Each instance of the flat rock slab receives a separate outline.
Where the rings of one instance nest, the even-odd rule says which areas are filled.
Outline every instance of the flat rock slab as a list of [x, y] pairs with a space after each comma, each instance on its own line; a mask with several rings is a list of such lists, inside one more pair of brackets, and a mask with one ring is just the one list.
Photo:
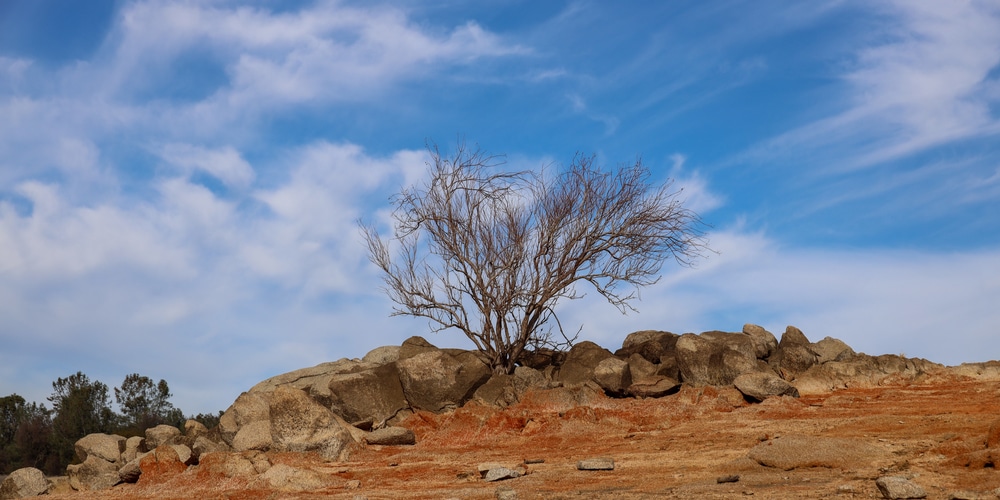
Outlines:
[[365, 439], [370, 445], [387, 445], [391, 446], [410, 445], [414, 445], [416, 441], [415, 435], [412, 430], [401, 427], [387, 427], [385, 428], [376, 430], [367, 435]]
[[903, 477], [891, 476], [883, 477], [876, 480], [876, 486], [885, 498], [893, 500], [898, 499], [922, 499], [927, 497], [927, 493], [918, 485]]
[[749, 458], [764, 466], [790, 470], [798, 468], [819, 467], [839, 468], [844, 469], [867, 465], [886, 456], [886, 451], [863, 441], [852, 439], [803, 436], [792, 435], [781, 437], [761, 443], [750, 450]]
[[519, 470], [506, 468], [507, 467], [498, 467], [489, 469], [485, 474], [484, 479], [487, 482], [493, 482], [508, 479], [518, 478], [522, 476], [523, 472]]
[[577, 470], [584, 470], [597, 471], [604, 470], [614, 470], [615, 467], [614, 460], [610, 458], [592, 458], [579, 461], [577, 464]]

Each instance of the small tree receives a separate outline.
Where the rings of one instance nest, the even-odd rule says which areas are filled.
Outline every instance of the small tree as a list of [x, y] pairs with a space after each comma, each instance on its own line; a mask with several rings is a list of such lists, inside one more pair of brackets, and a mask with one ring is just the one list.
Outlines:
[[58, 454], [61, 468], [69, 464], [74, 455], [74, 445], [77, 440], [91, 433], [110, 433], [115, 431], [118, 423], [118, 416], [111, 408], [107, 385], [99, 381], [91, 381], [84, 373], [78, 372], [65, 378], [59, 378], [52, 383], [53, 392], [48, 398], [52, 405], [54, 415], [52, 422], [54, 451]]
[[435, 331], [453, 328], [461, 330], [488, 359], [495, 373], [511, 373], [526, 347], [551, 340], [553, 325], [562, 333], [554, 308], [559, 300], [582, 298], [575, 285], [586, 282], [623, 313], [631, 309], [639, 287], [657, 283], [663, 262], [669, 258], [688, 266], [707, 249], [698, 214], [684, 208], [670, 182], [658, 186], [650, 183], [650, 172], [638, 161], [609, 172], [596, 167], [593, 157], [577, 155], [569, 166], [549, 176], [529, 171], [511, 172], [496, 168], [502, 163], [497, 157], [459, 147], [453, 157], [443, 157], [437, 148], [430, 148], [429, 178], [420, 186], [405, 189], [394, 198], [394, 240], [398, 246], [395, 256], [373, 225], [362, 225], [371, 261], [384, 271], [385, 291], [397, 305], [394, 314], [429, 318]]
[[184, 420], [182, 412], [174, 407], [169, 400], [172, 396], [166, 381], [161, 379], [157, 384], [148, 377], [135, 373], [126, 376], [121, 386], [114, 388], [115, 399], [120, 408], [129, 432], [138, 435], [148, 428], [161, 424], [177, 425]]

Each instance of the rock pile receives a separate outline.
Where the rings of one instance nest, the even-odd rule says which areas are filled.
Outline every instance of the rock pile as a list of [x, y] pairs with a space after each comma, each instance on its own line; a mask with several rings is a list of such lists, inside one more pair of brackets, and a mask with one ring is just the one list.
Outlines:
[[[404, 446], [416, 443], [414, 432], [397, 425], [414, 411], [447, 412], [471, 401], [502, 408], [519, 402], [528, 392], [570, 409], [594, 397], [658, 398], [678, 391], [682, 384], [693, 386], [722, 386], [751, 403], [774, 397], [796, 397], [803, 392], [823, 392], [848, 385], [875, 385], [887, 377], [915, 377], [937, 366], [924, 360], [859, 354], [841, 341], [828, 337], [813, 344], [797, 327], [789, 326], [779, 340], [761, 326], [748, 324], [739, 332], [716, 331], [679, 335], [663, 331], [640, 331], [628, 335], [615, 353], [590, 342], [579, 342], [567, 352], [541, 350], [524, 354], [512, 374], [494, 374], [479, 352], [439, 348], [420, 337], [412, 337], [399, 346], [379, 347], [360, 359], [344, 359], [290, 372], [264, 380], [239, 396], [223, 414], [217, 427], [210, 430], [190, 420], [183, 431], [166, 425], [147, 430], [144, 438], [92, 434], [78, 441], [76, 451], [80, 463], [67, 468], [70, 485], [77, 490], [104, 489], [122, 482], [151, 482], [190, 470], [213, 471], [228, 477], [247, 477], [280, 488], [315, 482], [309, 472], [270, 465], [265, 452], [315, 452], [328, 461], [345, 460], [352, 451], [362, 446]], [[516, 477], [525, 471], [495, 469], [491, 480]], [[596, 469], [614, 469], [613, 463], [602, 462]]]

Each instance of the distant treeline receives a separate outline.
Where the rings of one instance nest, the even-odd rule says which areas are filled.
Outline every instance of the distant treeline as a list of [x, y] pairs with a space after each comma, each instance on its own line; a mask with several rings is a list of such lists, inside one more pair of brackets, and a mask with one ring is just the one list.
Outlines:
[[155, 381], [135, 373], [126, 376], [121, 386], [113, 388], [114, 399], [122, 413], [117, 413], [111, 407], [111, 394], [107, 385], [99, 381], [92, 381], [80, 371], [65, 378], [59, 378], [52, 383], [53, 393], [47, 398], [52, 408], [33, 402], [29, 403], [21, 396], [14, 394], [0, 398], [0, 475], [24, 467], [35, 467], [50, 475], [61, 475], [74, 459], [74, 443], [90, 433], [118, 434], [127, 437], [143, 435], [147, 428], [165, 424], [181, 428], [188, 418], [200, 421], [210, 428], [218, 424], [221, 414], [200, 414], [187, 417], [168, 400], [172, 397], [166, 380]]

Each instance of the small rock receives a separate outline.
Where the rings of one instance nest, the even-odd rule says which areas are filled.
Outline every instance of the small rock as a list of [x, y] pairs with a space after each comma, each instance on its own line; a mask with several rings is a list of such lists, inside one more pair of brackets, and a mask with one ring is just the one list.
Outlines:
[[360, 489], [361, 485], [361, 481], [359, 480], [350, 480], [345, 483], [345, 488], [349, 490], [355, 490]]
[[876, 479], [876, 486], [885, 498], [890, 500], [901, 499], [919, 499], [926, 498], [927, 494], [921, 487], [905, 478], [896, 476], [887, 476]]
[[579, 461], [577, 464], [577, 470], [614, 470], [615, 466], [613, 458], [592, 458]]
[[949, 500], [979, 500], [984, 497], [978, 493], [970, 491], [958, 491], [950, 493]]
[[414, 445], [416, 442], [415, 435], [412, 430], [402, 427], [387, 427], [385, 428], [376, 430], [367, 435], [365, 439], [370, 445], [388, 445], [392, 446], [403, 445]]
[[716, 478], [716, 482], [719, 484], [728, 483], [734, 483], [740, 480], [740, 475], [727, 475]]
[[496, 468], [492, 468], [485, 473], [484, 480], [488, 482], [493, 482], [507, 479], [511, 479], [521, 477], [522, 473], [517, 470], [504, 467], [498, 467]]
[[535, 458], [531, 459], [526, 459], [524, 460], [524, 464], [528, 465], [537, 464], [541, 464], [545, 462], [545, 460], [541, 458]]

